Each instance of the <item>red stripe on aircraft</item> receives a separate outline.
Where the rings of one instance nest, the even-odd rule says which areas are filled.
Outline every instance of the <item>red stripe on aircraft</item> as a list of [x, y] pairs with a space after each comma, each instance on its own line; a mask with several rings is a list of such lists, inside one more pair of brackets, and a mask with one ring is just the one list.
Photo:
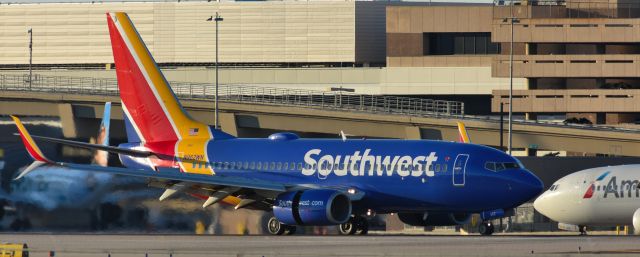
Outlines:
[[175, 147], [175, 143], [179, 140], [170, 121], [167, 113], [165, 113], [136, 62], [128, 48], [110, 15], [108, 14], [108, 24], [115, 62], [121, 101], [127, 107], [133, 123], [138, 127], [145, 141], [150, 142], [158, 142], [148, 146], [152, 151], [167, 154], [174, 155]]

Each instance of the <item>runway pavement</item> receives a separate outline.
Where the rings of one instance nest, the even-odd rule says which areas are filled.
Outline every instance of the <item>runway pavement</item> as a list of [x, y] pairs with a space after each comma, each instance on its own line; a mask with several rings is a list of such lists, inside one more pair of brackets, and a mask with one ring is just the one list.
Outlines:
[[279, 237], [269, 236], [222, 236], [162, 235], [107, 235], [85, 234], [70, 235], [42, 234], [0, 234], [0, 242], [26, 242], [31, 250], [30, 256], [48, 256], [49, 251], [55, 251], [56, 257], [73, 256], [111, 256], [115, 257], [134, 256], [172, 256], [176, 257], [211, 256], [372, 256], [548, 256], [640, 256], [640, 237], [630, 236], [498, 236], [487, 237], [477, 236], [433, 236], [429, 235], [401, 236], [286, 236]]

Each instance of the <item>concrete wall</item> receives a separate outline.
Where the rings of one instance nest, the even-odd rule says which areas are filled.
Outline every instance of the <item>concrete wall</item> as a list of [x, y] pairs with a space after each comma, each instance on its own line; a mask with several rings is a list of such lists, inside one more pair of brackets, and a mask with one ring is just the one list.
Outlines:
[[[53, 3], [0, 5], [0, 64], [28, 64], [28, 28], [32, 26], [34, 43], [33, 64], [60, 64], [113, 63], [110, 47], [105, 12], [110, 11], [127, 11], [158, 62], [163, 63], [186, 62], [190, 63], [213, 62], [215, 57], [215, 24], [205, 20], [218, 11], [225, 20], [220, 24], [220, 62], [304, 62], [355, 62], [355, 28], [355, 1], [313, 1], [205, 2], [172, 2], [123, 3]], [[371, 60], [367, 54], [373, 54], [375, 47], [359, 53], [363, 59]], [[361, 11], [366, 13], [366, 6], [360, 6]], [[367, 31], [372, 26], [359, 26]], [[380, 63], [385, 60], [376, 54]]]
[[[509, 83], [508, 78], [492, 78], [490, 67], [388, 67], [384, 68], [241, 68], [220, 68], [220, 84], [238, 84], [286, 88], [320, 90], [324, 91], [331, 87], [342, 86], [348, 88], [356, 88], [356, 93], [363, 94], [423, 95], [430, 94], [439, 94], [443, 95], [456, 94], [480, 94], [489, 95], [493, 90], [508, 89]], [[163, 71], [169, 81], [195, 82], [202, 83], [213, 83], [215, 78], [213, 69], [195, 68], [183, 68], [179, 69], [167, 69]], [[38, 70], [34, 73], [51, 76], [64, 76], [110, 78], [115, 78], [115, 70]], [[514, 89], [526, 89], [526, 79], [518, 78], [514, 80]], [[26, 74], [26, 71], [1, 71], [0, 74]]]

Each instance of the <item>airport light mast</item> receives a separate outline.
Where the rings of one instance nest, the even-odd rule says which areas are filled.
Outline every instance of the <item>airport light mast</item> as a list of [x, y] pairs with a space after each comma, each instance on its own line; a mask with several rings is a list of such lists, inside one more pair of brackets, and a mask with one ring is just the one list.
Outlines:
[[32, 50], [33, 46], [32, 41], [32, 28], [30, 28], [28, 29], [29, 39], [29, 82], [28, 80], [29, 86], [29, 90], [31, 90], [32, 86]]
[[519, 19], [513, 15], [513, 7], [515, 1], [511, 0], [511, 5], [510, 9], [511, 17], [504, 18], [502, 22], [510, 22], [510, 30], [511, 36], [509, 53], [510, 57], [509, 66], [509, 101], [508, 106], [509, 104], [508, 125], [508, 154], [512, 156], [512, 141], [513, 105], [512, 100], [513, 102], [513, 57], [514, 35], [514, 23], [520, 23]]
[[224, 20], [223, 19], [216, 11], [215, 17], [213, 16], [212, 16], [206, 20], [209, 21], [215, 21], [216, 33], [216, 38], [215, 45], [216, 49], [215, 72], [215, 100], [214, 121], [214, 125], [215, 129], [219, 129], [218, 106], [218, 90], [219, 86], [218, 85], [219, 80], [218, 71], [219, 65], [218, 48], [219, 50], [218, 43], [218, 34], [219, 22]]

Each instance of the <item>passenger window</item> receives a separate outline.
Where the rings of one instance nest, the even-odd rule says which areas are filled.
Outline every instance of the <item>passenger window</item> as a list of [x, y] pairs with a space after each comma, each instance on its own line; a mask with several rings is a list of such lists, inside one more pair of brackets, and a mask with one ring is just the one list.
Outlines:
[[257, 162], [256, 170], [257, 168], [257, 170], [261, 170], [262, 168], [262, 163], [261, 162]]
[[229, 169], [229, 163], [228, 162], [224, 162], [223, 167], [223, 169]]
[[269, 170], [269, 163], [268, 162], [264, 162], [263, 165], [263, 170]]
[[275, 162], [271, 162], [270, 170], [275, 170], [276, 166]]
[[436, 164], [435, 168], [435, 172], [440, 172], [441, 170], [440, 171], [441, 165], [440, 164]]
[[250, 169], [255, 169], [255, 165], [256, 167], [255, 162], [251, 162], [250, 165]]
[[283, 165], [283, 170], [289, 170], [289, 163], [287, 162], [286, 161]]
[[291, 171], [292, 170], [295, 170], [296, 168], [296, 163], [294, 162], [292, 162], [290, 166]]
[[297, 170], [302, 170], [302, 166], [303, 168], [302, 163], [298, 163], [297, 166], [298, 167]]
[[282, 170], [282, 164], [283, 163], [279, 162], [277, 164], [277, 170]]
[[447, 164], [446, 163], [442, 165], [442, 171], [445, 172], [447, 171]]

